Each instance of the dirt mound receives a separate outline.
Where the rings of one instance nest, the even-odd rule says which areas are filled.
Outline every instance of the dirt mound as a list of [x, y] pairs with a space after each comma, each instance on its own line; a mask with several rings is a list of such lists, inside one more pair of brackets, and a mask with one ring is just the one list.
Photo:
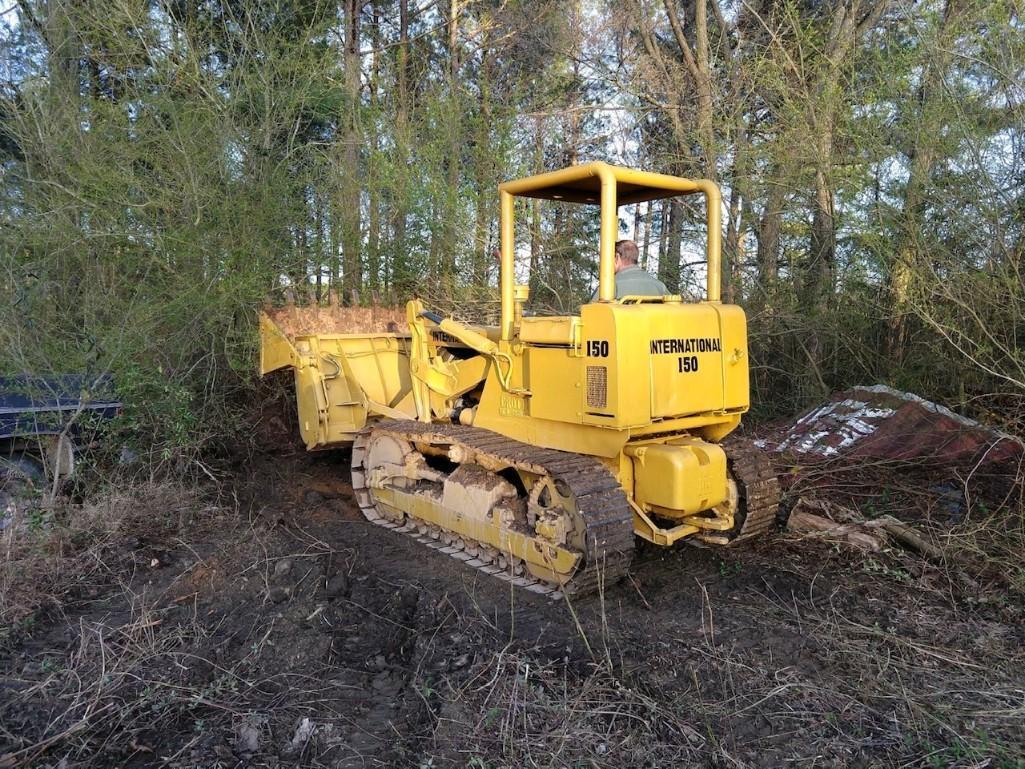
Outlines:
[[374, 307], [304, 306], [287, 305], [289, 306], [267, 308], [263, 310], [287, 336], [294, 338], [299, 336], [319, 334], [351, 334], [384, 333], [409, 334], [405, 307]]

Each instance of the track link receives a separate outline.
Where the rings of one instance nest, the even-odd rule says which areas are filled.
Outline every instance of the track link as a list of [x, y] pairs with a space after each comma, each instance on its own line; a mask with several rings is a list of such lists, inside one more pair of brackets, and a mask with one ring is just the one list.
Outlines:
[[[409, 536], [478, 570], [527, 590], [559, 599], [565, 596], [580, 596], [601, 591], [603, 585], [613, 584], [625, 575], [632, 559], [634, 547], [633, 514], [624, 492], [615, 478], [601, 462], [589, 456], [535, 447], [484, 429], [452, 424], [390, 420], [380, 422], [359, 435], [353, 444], [352, 463], [352, 483], [357, 501], [365, 517], [373, 523]], [[476, 456], [483, 455], [494, 461], [564, 482], [572, 491], [578, 513], [585, 526], [585, 548], [581, 565], [569, 581], [560, 587], [535, 578], [527, 573], [519, 574], [465, 552], [464, 540], [442, 541], [442, 535], [421, 534], [414, 523], [398, 524], [383, 517], [377, 512], [369, 489], [365, 461], [371, 433], [381, 432], [404, 440], [457, 445]]]
[[738, 510], [739, 528], [724, 544], [733, 545], [763, 535], [776, 523], [780, 504], [781, 492], [776, 473], [768, 454], [747, 439], [732, 439], [725, 446], [729, 470], [738, 487], [740, 501]]

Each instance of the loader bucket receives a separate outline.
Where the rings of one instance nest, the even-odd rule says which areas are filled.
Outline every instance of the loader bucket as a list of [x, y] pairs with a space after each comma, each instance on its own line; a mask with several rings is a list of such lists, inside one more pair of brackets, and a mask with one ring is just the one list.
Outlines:
[[368, 412], [405, 416], [413, 411], [408, 359], [409, 335], [404, 308], [290, 306], [264, 309], [260, 319], [260, 375], [291, 367], [294, 374], [300, 430], [308, 450], [315, 450], [347, 445], [366, 424]]

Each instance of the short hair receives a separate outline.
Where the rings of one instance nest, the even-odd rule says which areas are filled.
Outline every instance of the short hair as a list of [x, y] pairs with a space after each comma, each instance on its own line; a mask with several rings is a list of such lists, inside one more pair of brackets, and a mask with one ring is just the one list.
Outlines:
[[615, 254], [620, 257], [623, 261], [632, 264], [637, 264], [639, 255], [639, 250], [637, 244], [632, 240], [628, 239], [618, 240], [615, 246]]

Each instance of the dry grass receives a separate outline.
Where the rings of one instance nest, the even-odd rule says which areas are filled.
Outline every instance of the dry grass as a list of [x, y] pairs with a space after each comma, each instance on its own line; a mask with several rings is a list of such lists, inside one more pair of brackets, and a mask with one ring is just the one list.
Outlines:
[[586, 673], [571, 673], [563, 663], [541, 661], [527, 652], [503, 652], [490, 657], [474, 668], [469, 679], [441, 693], [444, 703], [439, 712], [431, 752], [447, 765], [560, 767], [565, 766], [675, 766], [691, 764], [706, 752], [708, 742], [688, 713], [674, 710], [669, 702], [627, 684], [602, 662]]
[[[1025, 656], [1010, 626], [952, 613], [939, 616], [929, 601], [910, 589], [902, 606], [888, 616], [888, 625], [875, 617], [854, 616], [828, 601], [807, 608], [769, 598], [759, 613], [764, 625], [798, 630], [807, 641], [809, 667], [823, 671], [811, 681], [797, 669], [780, 669], [780, 679], [738, 694], [736, 702], [741, 712], [760, 708], [772, 697], [776, 724], [811, 744], [821, 741], [820, 752], [844, 764], [868, 755], [887, 755], [894, 766], [1019, 767], [1024, 744], [1020, 730]], [[720, 665], [736, 664], [726, 656]], [[744, 676], [745, 685], [751, 687], [751, 676]]]
[[[592, 633], [585, 646], [609, 650], [587, 665], [547, 657], [537, 649], [508, 647], [479, 660], [465, 680], [420, 683], [438, 690], [437, 722], [427, 753], [431, 766], [518, 767], [639, 767], [666, 766], [767, 767], [790, 765], [936, 767], [1022, 769], [1025, 744], [1019, 725], [1025, 712], [1025, 657], [1020, 610], [976, 612], [951, 597], [942, 577], [944, 565], [926, 566], [940, 586], [900, 570], [852, 572], [846, 583], [836, 583], [841, 563], [822, 553], [812, 559], [821, 571], [781, 580], [775, 563], [755, 561], [744, 566], [773, 578], [711, 598], [701, 583], [700, 630], [688, 632], [665, 615], [647, 638], [632, 634], [603, 612], [577, 628]], [[781, 592], [778, 584], [793, 584], [797, 592]], [[683, 603], [678, 610], [684, 617], [692, 611]]]
[[[793, 765], [937, 767], [1021, 769], [1025, 746], [1019, 727], [1025, 711], [1025, 613], [1019, 597], [988, 581], [973, 591], [955, 572], [958, 546], [989, 554], [1007, 522], [990, 514], [948, 531], [949, 562], [931, 563], [901, 551], [872, 554], [871, 560], [825, 544], [779, 539], [753, 551], [658, 551], [635, 562], [632, 582], [572, 607], [511, 603], [509, 594], [478, 585], [456, 567], [408, 553], [402, 544], [330, 506], [312, 511], [293, 501], [269, 503], [272, 511], [226, 532], [192, 524], [216, 512], [174, 485], [119, 492], [73, 516], [66, 510], [3, 541], [19, 565], [1, 564], [5, 617], [26, 619], [101, 590], [84, 611], [57, 613], [23, 637], [0, 682], [0, 755], [11, 765], [102, 767], [132, 762], [173, 767], [255, 765], [358, 767], [593, 767], [620, 769], [660, 766], [770, 767]], [[129, 581], [126, 576], [159, 555], [161, 543], [176, 545], [179, 560]], [[326, 587], [341, 572], [346, 590], [328, 595]], [[1007, 537], [1003, 556], [1010, 559], [1014, 540]]]
[[[128, 590], [124, 593], [132, 611], [127, 621], [119, 626], [96, 622], [80, 623], [77, 646], [68, 656], [43, 657], [40, 680], [18, 692], [15, 699], [22, 704], [23, 720], [9, 715], [7, 741], [13, 749], [0, 758], [0, 766], [31, 765], [52, 748], [67, 758], [83, 760], [96, 750], [128, 756], [153, 752], [147, 743], [154, 730], [172, 728], [182, 711], [208, 703], [212, 693], [174, 681], [174, 674], [186, 656], [180, 650], [194, 642], [193, 634], [181, 626], [171, 633], [160, 632], [161, 616]], [[164, 670], [167, 677], [154, 676], [153, 670]]]
[[20, 630], [26, 629], [40, 612], [60, 608], [77, 597], [87, 597], [101, 586], [109, 584], [134, 566], [134, 555], [144, 556], [147, 543], [159, 543], [181, 531], [210, 511], [197, 492], [175, 484], [144, 483], [125, 489], [110, 490], [93, 502], [78, 506], [62, 499], [52, 507], [16, 510], [11, 523], [0, 536], [0, 645]]
[[[20, 524], [4, 532], [7, 558], [0, 563], [1, 604], [11, 655], [0, 654], [0, 769], [17, 766], [106, 767], [129, 761], [176, 766], [211, 766], [231, 757], [237, 740], [265, 742], [267, 713], [274, 712], [279, 693], [295, 688], [296, 678], [283, 679], [263, 657], [275, 618], [251, 627], [248, 643], [237, 643], [225, 654], [225, 642], [234, 641], [237, 629], [222, 608], [212, 613], [199, 608], [197, 586], [211, 567], [192, 547], [211, 535], [211, 521], [229, 511], [205, 503], [198, 493], [173, 484], [147, 484], [111, 492], [95, 503], [55, 510], [40, 523]], [[324, 683], [309, 679], [298, 698], [316, 699], [323, 691]], [[265, 608], [261, 601], [246, 595], [245, 606], [258, 617]], [[277, 707], [278, 715], [291, 725], [301, 710]], [[274, 563], [267, 558], [251, 564], [252, 570], [272, 570]], [[220, 544], [233, 544], [230, 532], [223, 529]], [[164, 567], [162, 558], [169, 557], [176, 568]], [[165, 556], [174, 547], [178, 557]]]
[[[125, 585], [122, 592], [127, 614], [79, 620], [72, 648], [44, 653], [22, 671], [20, 680], [8, 679], [11, 690], [0, 728], [0, 768], [40, 765], [105, 767], [128, 760], [177, 766], [210, 765], [208, 761], [233, 755], [229, 744], [249, 729], [260, 729], [273, 709], [273, 692], [284, 688], [269, 675], [260, 675], [257, 661], [263, 648], [258, 643], [225, 660], [215, 649], [225, 629], [218, 622], [208, 623], [196, 615], [189, 622], [169, 615], [176, 607], [159, 607], [159, 600], [132, 591]], [[283, 718], [294, 719], [294, 713], [282, 711]], [[55, 763], [42, 764], [45, 757]]]

